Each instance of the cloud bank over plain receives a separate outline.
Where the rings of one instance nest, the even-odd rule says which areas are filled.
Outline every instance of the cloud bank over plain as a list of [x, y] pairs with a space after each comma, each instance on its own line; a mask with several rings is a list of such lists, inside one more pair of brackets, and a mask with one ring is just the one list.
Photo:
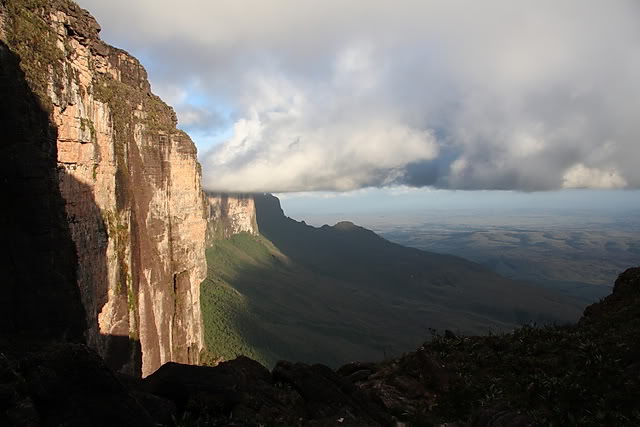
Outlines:
[[529, 191], [569, 188], [640, 188], [640, 119], [640, 5], [637, 1], [563, 0], [520, 1], [342, 1], [302, 2], [293, 0], [213, 2], [186, 0], [180, 2], [80, 0], [80, 4], [97, 16], [108, 39], [147, 58], [155, 90], [176, 105], [181, 125], [188, 130], [225, 134], [220, 144], [202, 155], [205, 187], [211, 190], [280, 192], [326, 190], [344, 191], [368, 187], [407, 186], [458, 189], [509, 189]]

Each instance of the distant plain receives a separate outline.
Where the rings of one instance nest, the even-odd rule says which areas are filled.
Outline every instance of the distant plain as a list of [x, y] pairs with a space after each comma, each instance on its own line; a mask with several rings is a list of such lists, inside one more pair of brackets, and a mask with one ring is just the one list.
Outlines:
[[[634, 210], [616, 211], [609, 210], [531, 209], [434, 209], [397, 213], [359, 213], [349, 212], [348, 216], [356, 223], [371, 229], [392, 242], [433, 252], [457, 255], [479, 263], [507, 277], [554, 289], [577, 298], [587, 304], [608, 295], [618, 274], [630, 267], [640, 265], [640, 212]], [[314, 225], [331, 224], [343, 219], [344, 214], [334, 213], [319, 215], [303, 215], [306, 221]]]

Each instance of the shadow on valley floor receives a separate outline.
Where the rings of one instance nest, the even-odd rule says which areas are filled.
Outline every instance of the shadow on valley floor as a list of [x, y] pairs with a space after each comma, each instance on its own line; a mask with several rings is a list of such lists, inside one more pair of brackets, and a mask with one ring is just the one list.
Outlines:
[[369, 231], [349, 223], [340, 223], [333, 227], [313, 228], [285, 217], [275, 197], [255, 198], [261, 236], [241, 234], [217, 241], [207, 252], [209, 276], [200, 289], [206, 340], [210, 359], [221, 355], [225, 360], [243, 353], [270, 366], [280, 359], [325, 363], [335, 367], [353, 360], [378, 360], [410, 351], [430, 337], [431, 331], [447, 329], [466, 334], [483, 334], [507, 331], [525, 323], [572, 322], [579, 317], [582, 306], [569, 298], [503, 278], [480, 266], [457, 257], [424, 252], [390, 243]]

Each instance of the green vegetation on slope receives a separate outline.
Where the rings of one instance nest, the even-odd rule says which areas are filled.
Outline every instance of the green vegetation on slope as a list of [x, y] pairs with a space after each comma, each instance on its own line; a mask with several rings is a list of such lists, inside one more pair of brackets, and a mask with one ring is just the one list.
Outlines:
[[277, 360], [284, 359], [326, 363], [336, 367], [345, 361], [366, 357], [380, 359], [389, 351], [400, 352], [399, 344], [410, 349], [425, 336], [426, 328], [419, 326], [409, 328], [410, 333], [402, 334], [398, 317], [373, 297], [357, 290], [350, 284], [312, 272], [293, 262], [264, 237], [242, 233], [227, 239], [214, 241], [213, 246], [207, 249], [208, 278], [201, 286], [201, 300], [207, 350], [204, 361], [214, 361], [221, 357], [227, 360], [241, 354], [252, 357], [268, 366], [273, 366]]
[[201, 286], [203, 319], [205, 323], [206, 360], [229, 359], [241, 353], [253, 357], [269, 366], [280, 359], [322, 363], [335, 367], [353, 360], [378, 360], [408, 352], [424, 340], [430, 329], [443, 330], [448, 329], [467, 334], [509, 331], [527, 322], [565, 322], [577, 319], [579, 310], [574, 303], [552, 292], [533, 288], [500, 276], [479, 265], [457, 257], [426, 252], [393, 244], [370, 231], [347, 222], [315, 228], [285, 217], [275, 196], [254, 196], [258, 226], [262, 234], [258, 236], [242, 233], [226, 239], [214, 240], [207, 252], [208, 278]]
[[[50, 5], [48, 0], [9, 0], [2, 3], [7, 9], [7, 15], [11, 21], [7, 27], [7, 44], [20, 56], [20, 65], [31, 88], [47, 111], [52, 109], [51, 102], [47, 94], [48, 90], [49, 78], [52, 78], [54, 90], [59, 94], [63, 79], [69, 79], [73, 78], [72, 72], [66, 72], [63, 67], [65, 52], [56, 46], [57, 38], [55, 31], [48, 25], [47, 20]], [[71, 55], [71, 50], [65, 46], [66, 51]]]
[[263, 214], [261, 228], [269, 232], [270, 238], [242, 233], [228, 239], [214, 240], [207, 251], [208, 279], [200, 286], [207, 352], [202, 359], [209, 361], [245, 354], [271, 367], [279, 359], [324, 363], [336, 367], [351, 360], [378, 360], [408, 351], [424, 340], [430, 328], [478, 334], [507, 331], [531, 320], [571, 320], [577, 311], [551, 294], [523, 287], [460, 258], [432, 254], [395, 245], [366, 230], [348, 223], [316, 229], [280, 216], [283, 221], [271, 227]]
[[205, 335], [207, 349], [202, 358], [204, 364], [210, 364], [220, 359], [230, 360], [240, 355], [245, 355], [266, 365], [270, 364], [271, 360], [260, 349], [256, 349], [246, 341], [246, 333], [239, 328], [238, 319], [244, 316], [250, 317], [244, 297], [224, 281], [207, 279], [202, 285], [201, 301], [203, 312]]
[[[631, 270], [624, 275], [613, 296], [587, 310], [587, 317], [577, 325], [524, 326], [508, 333], [485, 336], [435, 335], [416, 352], [383, 362], [372, 368], [375, 374], [358, 382], [359, 386], [385, 398], [390, 412], [412, 425], [430, 425], [454, 421], [466, 422], [471, 416], [498, 417], [515, 422], [521, 417], [537, 425], [636, 425], [640, 420], [636, 404], [639, 393], [638, 368], [640, 317], [638, 313], [638, 273]], [[401, 299], [381, 302], [347, 283], [311, 272], [285, 255], [263, 236], [240, 234], [217, 242], [208, 252], [210, 279], [202, 285], [206, 338], [212, 354], [228, 359], [244, 352], [271, 367], [280, 358], [337, 365], [350, 360], [373, 360], [383, 358], [385, 350], [398, 352], [399, 338], [412, 335], [411, 327], [419, 318], [411, 305]], [[375, 320], [366, 316], [369, 305], [378, 315]], [[397, 314], [391, 306], [404, 315], [404, 322], [395, 323]], [[425, 339], [429, 328], [424, 324], [419, 329]], [[335, 297], [339, 291], [343, 301]], [[632, 281], [634, 286], [622, 286]]]
[[228, 239], [216, 240], [206, 253], [209, 272], [208, 277], [201, 285], [201, 304], [205, 333], [206, 350], [202, 356], [203, 363], [213, 363], [220, 359], [230, 360], [240, 355], [245, 355], [267, 366], [274, 364], [277, 359], [270, 347], [269, 333], [259, 329], [260, 320], [251, 312], [247, 299], [226, 281], [236, 276], [238, 271], [247, 265], [269, 262], [270, 254], [267, 241], [259, 236], [253, 236], [243, 232]]

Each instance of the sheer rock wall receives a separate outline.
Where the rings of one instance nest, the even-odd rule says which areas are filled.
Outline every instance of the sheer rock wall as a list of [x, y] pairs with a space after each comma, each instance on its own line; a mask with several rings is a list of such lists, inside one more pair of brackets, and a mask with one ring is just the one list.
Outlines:
[[197, 363], [203, 343], [199, 295], [200, 284], [206, 276], [205, 244], [207, 213], [205, 197], [201, 187], [201, 172], [195, 147], [188, 135], [176, 128], [177, 120], [174, 111], [151, 92], [146, 72], [139, 61], [124, 51], [107, 45], [99, 39], [100, 27], [90, 14], [69, 0], [0, 0], [0, 38], [18, 58], [29, 86], [36, 95], [57, 131], [57, 161], [59, 189], [65, 202], [66, 216], [77, 253], [77, 280], [86, 314], [86, 341], [100, 353], [112, 368], [132, 374], [149, 375], [166, 362]]

